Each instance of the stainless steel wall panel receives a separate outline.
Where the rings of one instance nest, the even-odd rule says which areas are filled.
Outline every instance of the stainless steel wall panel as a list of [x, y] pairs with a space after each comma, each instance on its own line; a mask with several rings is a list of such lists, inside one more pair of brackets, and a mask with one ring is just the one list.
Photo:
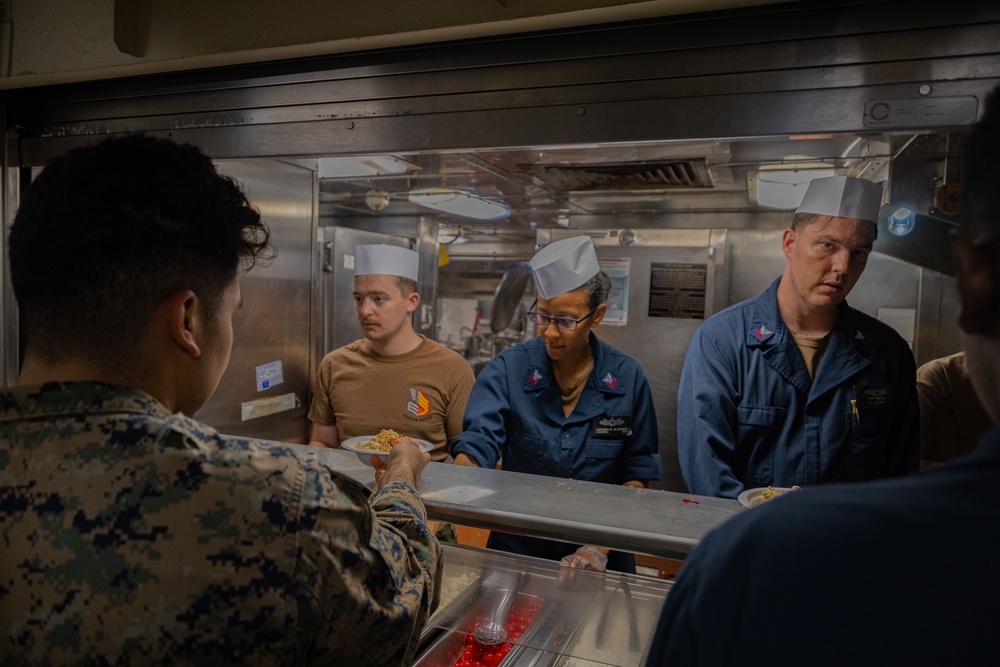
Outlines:
[[796, 4], [432, 46], [15, 92], [11, 123], [24, 127], [24, 163], [39, 164], [84, 136], [130, 131], [160, 132], [204, 146], [216, 157], [328, 155], [388, 151], [449, 150], [576, 143], [773, 135], [864, 130], [864, 103], [874, 98], [913, 98], [919, 84], [930, 84], [932, 97], [967, 96], [979, 98], [1000, 79], [1000, 14], [995, 3], [982, 0], [958, 3], [942, 13], [935, 4], [892, 1], [870, 3]]
[[[829, 57], [836, 47], [832, 40], [806, 44], [723, 47], [710, 51], [648, 53], [571, 61], [495, 66], [486, 71], [468, 69], [271, 86], [256, 85], [234, 90], [176, 94], [167, 99], [136, 96], [119, 99], [80, 102], [41, 109], [33, 125], [34, 134], [59, 136], [69, 127], [88, 133], [167, 130], [195, 127], [341, 120], [504, 108], [534, 108], [544, 106], [700, 96], [727, 93], [863, 87], [873, 88], [905, 81], [939, 81], [1000, 76], [1000, 58], [986, 49], [977, 51], [925, 48], [919, 52], [915, 45], [928, 46], [920, 40], [934, 37], [949, 45], [956, 37], [936, 34], [916, 37], [914, 49], [894, 39], [889, 47], [884, 36], [857, 37], [851, 42], [859, 56], [851, 60]], [[1000, 29], [982, 27], [964, 29], [973, 37], [982, 32], [982, 39], [1000, 39]], [[774, 65], [801, 57], [795, 69]], [[900, 63], [901, 53], [920, 54]], [[489, 90], [483, 91], [483, 76], [490, 78]], [[867, 39], [883, 48], [874, 49], [863, 42]], [[641, 73], [622, 80], [622, 72]]]
[[[90, 87], [84, 108], [73, 108], [74, 95], [46, 94], [46, 112], [36, 120], [41, 123], [147, 116], [180, 115], [202, 111], [273, 109], [341, 102], [419, 98], [436, 95], [439, 109], [447, 106], [446, 98], [483, 90], [483, 80], [488, 78], [490, 91], [519, 91], [587, 86], [622, 81], [624, 71], [633, 82], [702, 77], [739, 72], [789, 72], [825, 67], [827, 76], [842, 65], [881, 63], [870, 74], [877, 76], [893, 63], [939, 57], [940, 65], [955, 66], [954, 59], [996, 53], [998, 14], [966, 3], [947, 18], [910, 3], [881, 3], [883, 9], [899, 8], [891, 16], [852, 7], [771, 9], [739, 13], [738, 18], [725, 15], [654, 21], [638, 26], [601, 26], [553, 33], [327, 58], [231, 69], [228, 78], [218, 72], [183, 77], [176, 75], [160, 77], [158, 88], [170, 94], [167, 100], [143, 96], [143, 87], [112, 82]], [[852, 38], [850, 49], [839, 42], [846, 34]], [[244, 118], [244, 122], [269, 122], [262, 117]], [[322, 108], [314, 118], [332, 117]], [[852, 31], [845, 27], [853, 22], [860, 27]], [[853, 85], [876, 83], [856, 80]]]
[[774, 279], [782, 274], [785, 258], [781, 248], [781, 239], [783, 231], [791, 221], [791, 213], [785, 213], [785, 223], [781, 228], [764, 230], [729, 230], [725, 252], [730, 261], [729, 281], [725, 291], [724, 308], [755, 296], [767, 288]]
[[[507, 109], [473, 110], [367, 118], [329, 119], [245, 126], [234, 120], [148, 131], [153, 134], [197, 144], [216, 158], [275, 156], [294, 157], [363, 153], [404, 153], [425, 150], [469, 151], [478, 148], [519, 147], [606, 142], [636, 142], [728, 136], [755, 137], [863, 131], [864, 105], [871, 99], [913, 98], [914, 84], [897, 85], [694, 96], [685, 98], [578, 103]], [[80, 135], [81, 128], [64, 128], [59, 136], [28, 136], [20, 143], [25, 164], [41, 164], [70, 148], [93, 140], [93, 135]], [[1000, 81], [999, 77], [973, 80], [934, 82], [937, 96], [980, 98]], [[141, 123], [127, 122], [105, 130], [119, 132], [148, 130]], [[914, 125], [915, 132], [928, 129], [920, 125]], [[723, 83], [711, 88], [723, 91]]]
[[438, 242], [438, 222], [422, 216], [417, 225], [417, 232], [413, 248], [419, 255], [419, 280], [418, 285], [421, 302], [414, 315], [413, 322], [414, 330], [430, 339], [435, 339], [436, 328], [435, 324], [436, 316], [435, 299], [438, 292], [438, 263], [439, 259]]
[[[195, 417], [225, 433], [299, 443], [307, 441], [306, 421], [313, 361], [312, 314], [312, 294], [315, 172], [299, 166], [272, 160], [221, 162], [218, 169], [241, 182], [251, 201], [259, 210], [269, 226], [277, 256], [270, 265], [257, 267], [240, 280], [244, 305], [234, 319], [234, 344], [229, 364], [214, 395]], [[264, 399], [274, 399], [291, 393], [295, 395], [296, 407], [264, 416], [244, 420], [243, 404]], [[258, 392], [255, 368], [277, 361], [282, 363], [283, 382]]]
[[920, 275], [917, 321], [917, 338], [914, 348], [917, 364], [921, 365], [933, 359], [956, 353], [964, 349], [963, 333], [958, 325], [957, 320], [960, 309], [956, 278], [922, 268]]

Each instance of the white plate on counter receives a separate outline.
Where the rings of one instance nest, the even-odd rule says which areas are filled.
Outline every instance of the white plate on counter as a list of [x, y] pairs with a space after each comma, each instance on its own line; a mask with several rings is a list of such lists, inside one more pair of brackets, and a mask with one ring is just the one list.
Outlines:
[[[371, 465], [370, 456], [374, 455], [386, 461], [390, 452], [382, 452], [360, 447], [375, 437], [373, 436], [358, 436], [347, 439], [341, 443], [341, 447], [347, 450], [354, 452], [360, 461], [367, 465]], [[414, 438], [409, 438], [417, 442], [422, 452], [429, 452], [434, 448], [433, 444], [428, 441]]]
[[793, 489], [786, 487], [760, 487], [746, 490], [739, 494], [738, 500], [744, 508], [751, 508], [765, 501], [764, 494], [769, 488], [773, 488], [774, 491], [779, 493], [773, 497], [777, 497]]

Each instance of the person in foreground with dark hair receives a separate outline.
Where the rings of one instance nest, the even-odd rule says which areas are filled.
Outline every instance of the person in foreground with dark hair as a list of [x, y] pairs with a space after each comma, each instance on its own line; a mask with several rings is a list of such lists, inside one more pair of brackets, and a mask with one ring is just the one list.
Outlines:
[[223, 435], [189, 417], [211, 396], [230, 358], [234, 317], [241, 305], [239, 274], [270, 255], [269, 231], [236, 182], [221, 175], [197, 148], [151, 137], [129, 136], [74, 150], [45, 167], [24, 196], [8, 240], [12, 285], [18, 303], [24, 355], [17, 387], [3, 389], [0, 406], [0, 628], [0, 664], [337, 664], [368, 665], [409, 664], [422, 626], [438, 595], [439, 546], [425, 526], [426, 514], [414, 487], [428, 459], [413, 442], [401, 443], [377, 473], [379, 489], [373, 494], [297, 449]]
[[[668, 596], [649, 651], [648, 665], [858, 665], [1000, 665], [1000, 537], [995, 527], [1000, 523], [1000, 427], [988, 432], [973, 453], [921, 474], [896, 479], [809, 488], [787, 494], [737, 516], [709, 534], [688, 558]], [[1000, 193], [1000, 164], [1000, 87], [990, 95], [984, 116], [967, 142], [963, 182], [962, 227], [953, 236], [953, 251], [969, 369], [973, 386], [994, 422], [1000, 417]]]
[[[611, 282], [601, 270], [591, 238], [584, 236], [558, 240], [539, 251], [530, 261], [538, 299], [527, 316], [538, 326], [538, 337], [502, 352], [482, 370], [472, 390], [464, 418], [464, 431], [451, 448], [456, 464], [494, 468], [500, 460], [503, 470], [646, 488], [649, 481], [661, 479], [656, 420], [649, 385], [642, 367], [634, 358], [599, 340], [592, 331], [604, 319]], [[577, 546], [564, 543], [491, 531], [487, 547], [560, 561], [563, 566], [602, 571], [607, 569], [634, 573], [634, 556], [589, 545]]]

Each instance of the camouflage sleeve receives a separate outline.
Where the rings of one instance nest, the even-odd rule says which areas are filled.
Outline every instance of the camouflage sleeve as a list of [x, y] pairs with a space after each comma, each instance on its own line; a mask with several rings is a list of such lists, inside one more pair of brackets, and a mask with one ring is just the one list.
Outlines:
[[440, 582], [442, 563], [439, 543], [427, 526], [426, 510], [415, 488], [407, 482], [396, 481], [387, 485], [371, 496], [370, 504], [380, 522], [402, 534], [409, 543], [419, 566], [429, 573], [432, 583], [429, 610], [434, 611], [439, 604]]
[[300, 519], [299, 546], [302, 590], [299, 596], [299, 625], [304, 631], [302, 639], [312, 645], [302, 648], [320, 663], [363, 665], [410, 665], [413, 659], [421, 631], [439, 596], [440, 547], [426, 525], [425, 509], [411, 484], [395, 482], [369, 497], [368, 489], [312, 460], [306, 467]]

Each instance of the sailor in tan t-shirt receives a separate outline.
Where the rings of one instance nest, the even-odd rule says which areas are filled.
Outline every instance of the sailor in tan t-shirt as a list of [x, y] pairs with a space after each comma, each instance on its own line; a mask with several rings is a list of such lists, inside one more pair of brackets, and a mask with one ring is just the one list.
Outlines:
[[357, 316], [365, 337], [327, 354], [321, 362], [309, 415], [311, 426], [310, 445], [335, 447], [348, 438], [361, 435], [373, 435], [383, 428], [391, 428], [406, 436], [428, 440], [433, 443], [432, 460], [443, 461], [448, 457], [448, 444], [461, 433], [463, 415], [474, 380], [471, 366], [461, 355], [415, 332], [410, 318], [420, 302], [417, 291], [418, 255], [413, 250], [389, 245], [363, 245], [355, 247], [354, 299]]

